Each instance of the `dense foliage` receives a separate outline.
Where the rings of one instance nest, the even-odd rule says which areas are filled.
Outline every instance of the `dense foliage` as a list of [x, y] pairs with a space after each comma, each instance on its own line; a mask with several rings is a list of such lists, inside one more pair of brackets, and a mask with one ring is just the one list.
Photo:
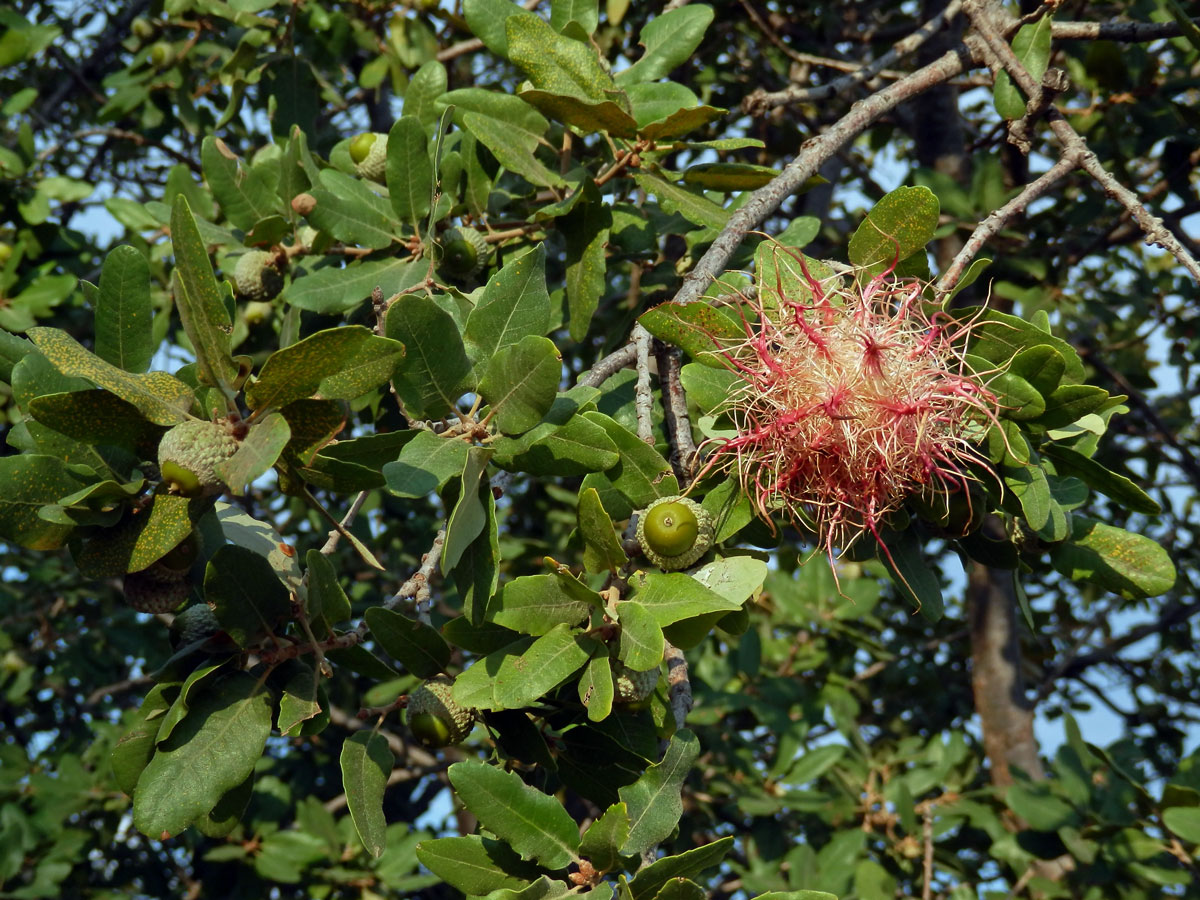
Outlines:
[[[0, 896], [560, 897], [575, 892], [627, 898], [1161, 897], [1194, 893], [1200, 844], [1196, 540], [1196, 255], [1184, 221], [1199, 210], [1195, 89], [1200, 32], [1178, 3], [839, 2], [638, 5], [614, 1], [278, 4], [268, 0], [24, 3], [0, 12], [0, 683]], [[1116, 716], [1119, 734], [1090, 733], [1076, 719], [1100, 706]]]

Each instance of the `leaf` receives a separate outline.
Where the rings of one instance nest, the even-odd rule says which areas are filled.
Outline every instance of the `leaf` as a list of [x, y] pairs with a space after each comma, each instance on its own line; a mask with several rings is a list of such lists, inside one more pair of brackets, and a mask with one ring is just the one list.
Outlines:
[[1020, 318], [989, 308], [966, 307], [952, 311], [954, 318], [961, 323], [973, 321], [968, 340], [968, 351], [987, 360], [995, 366], [1003, 369], [1021, 351], [1039, 345], [1050, 345], [1064, 358], [1066, 369], [1063, 377], [1068, 384], [1079, 384], [1085, 380], [1085, 370], [1077, 351], [1067, 342], [1046, 333]]
[[1046, 408], [1046, 403], [1041, 394], [1026, 380], [1011, 372], [1001, 372], [987, 380], [987, 388], [992, 391], [1000, 408], [999, 415], [1003, 418], [1018, 421], [1036, 419], [1042, 415]]
[[362, 325], [345, 325], [314, 333], [300, 341], [277, 351], [267, 358], [257, 378], [246, 390], [247, 403], [253, 409], [280, 407], [317, 394], [330, 399], [354, 399], [387, 382], [403, 360], [405, 349], [402, 343], [377, 335]]
[[597, 573], [618, 570], [629, 561], [615, 530], [612, 521], [605, 509], [595, 488], [586, 488], [579, 493], [578, 517], [579, 529], [584, 542], [584, 565], [588, 572]]
[[350, 619], [351, 613], [350, 603], [338, 580], [337, 575], [329, 558], [315, 549], [309, 549], [305, 557], [308, 586], [308, 614], [314, 618], [321, 616], [331, 625]]
[[541, 870], [531, 863], [523, 862], [505, 843], [475, 835], [420, 841], [415, 848], [415, 855], [420, 862], [446, 883], [470, 896], [481, 896], [497, 890], [522, 888], [531, 880], [538, 877]]
[[285, 417], [277, 412], [274, 412], [252, 425], [234, 455], [214, 466], [214, 470], [235, 496], [243, 496], [246, 486], [267, 472], [277, 461], [290, 440], [292, 433]]
[[604, 132], [615, 137], [630, 139], [637, 134], [637, 124], [632, 116], [619, 104], [611, 100], [590, 101], [571, 95], [533, 89], [526, 89], [519, 92], [518, 96], [551, 119], [567, 124], [585, 134]]
[[562, 32], [569, 22], [576, 22], [586, 33], [591, 34], [597, 29], [599, 18], [597, 0], [552, 0], [551, 9], [550, 25], [555, 31]]
[[149, 266], [144, 253], [130, 246], [122, 245], [113, 249], [105, 258], [100, 277], [99, 288], [95, 303], [95, 343], [97, 357], [130, 373], [142, 373], [148, 370], [155, 346], [151, 329], [152, 310]]
[[595, 722], [601, 721], [608, 717], [612, 710], [615, 692], [615, 686], [609, 657], [602, 653], [590, 659], [577, 685], [577, 690], [580, 702], [587, 710], [589, 720]]
[[500, 555], [499, 538], [496, 515], [496, 501], [489, 483], [480, 483], [479, 494], [486, 521], [484, 529], [464, 550], [458, 563], [450, 572], [462, 602], [463, 614], [471, 623], [481, 624], [489, 600], [495, 592], [498, 584]]
[[428, 146], [428, 139], [422, 122], [413, 115], [405, 115], [395, 121], [388, 135], [386, 171], [387, 183], [392, 210], [398, 220], [416, 226], [429, 213], [434, 174]]
[[616, 81], [621, 86], [642, 82], [656, 81], [670, 74], [672, 70], [690, 58], [703, 39], [704, 34], [714, 17], [713, 9], [707, 5], [691, 4], [658, 16], [642, 28], [638, 43], [644, 47], [643, 55], [629, 68], [617, 74]]
[[1037, 419], [1037, 424], [1049, 430], [1063, 428], [1076, 422], [1088, 415], [1100, 410], [1109, 402], [1110, 396], [1106, 390], [1092, 385], [1066, 384], [1058, 387], [1045, 397], [1045, 409]]
[[579, 850], [581, 856], [589, 860], [597, 871], [604, 872], [617, 868], [620, 863], [619, 854], [627, 839], [630, 827], [628, 809], [625, 803], [621, 802], [612, 805], [588, 827], [581, 840]]
[[731, 835], [677, 855], [661, 858], [639, 869], [629, 886], [632, 900], [649, 900], [657, 895], [660, 889], [670, 881], [677, 878], [692, 878], [719, 864], [729, 852], [735, 840]]
[[484, 529], [487, 524], [487, 515], [478, 496], [487, 464], [493, 452], [490, 448], [470, 447], [462, 473], [458, 498], [447, 521], [446, 532], [440, 567], [443, 574], [449, 573], [458, 563], [464, 551]]
[[386, 738], [379, 734], [359, 730], [343, 743], [340, 759], [344, 790], [352, 820], [365, 849], [375, 858], [382, 856], [387, 845], [387, 823], [382, 809], [383, 795], [395, 761]]
[[401, 663], [407, 671], [419, 678], [428, 679], [445, 671], [450, 659], [450, 649], [443, 637], [432, 626], [405, 616], [398, 612], [381, 607], [370, 607], [365, 614], [366, 622], [379, 645], [394, 659]]
[[879, 200], [851, 237], [847, 249], [849, 260], [853, 266], [877, 272], [915, 253], [922, 251], [933, 237], [938, 224], [940, 205], [932, 191], [925, 186], [896, 188]]
[[713, 612], [732, 612], [740, 609], [745, 599], [730, 599], [705, 586], [695, 579], [683, 573], [649, 573], [639, 572], [630, 579], [631, 597], [644, 607], [661, 628], [683, 620]]
[[397, 298], [388, 311], [385, 332], [388, 337], [401, 342], [406, 349], [406, 359], [395, 377], [394, 382], [409, 414], [418, 418], [439, 418], [453, 410], [460, 395], [470, 382], [471, 364], [465, 352], [458, 328], [451, 316], [430, 297], [409, 294]]
[[194, 529], [196, 520], [207, 508], [207, 501], [163, 493], [153, 494], [149, 503], [135, 515], [129, 514], [115, 527], [102, 530], [90, 536], [74, 554], [76, 564], [82, 572], [92, 578], [113, 577], [145, 569], [179, 545]]
[[269, 695], [257, 678], [237, 671], [203, 688], [193, 700], [187, 716], [152, 758], [138, 779], [133, 805], [134, 825], [144, 834], [159, 841], [180, 833], [190, 824], [213, 809], [225, 793], [241, 784], [252, 772], [263, 751], [272, 725], [272, 708]]
[[150, 440], [161, 431], [148, 423], [136, 407], [112, 393], [101, 389], [46, 394], [32, 399], [28, 405], [29, 415], [40, 423], [78, 441], [92, 445], [103, 444], [133, 448], [141, 442]]
[[580, 843], [578, 827], [557, 799], [525, 784], [518, 775], [481, 762], [467, 761], [454, 764], [447, 770], [450, 780], [464, 806], [479, 819], [480, 824], [509, 845], [522, 859], [533, 860], [550, 869], [559, 869], [578, 859], [577, 851]]
[[360, 181], [339, 171], [327, 169], [321, 172], [322, 187], [313, 186], [311, 193], [317, 203], [307, 217], [313, 226], [348, 244], [356, 244], [372, 249], [387, 248], [396, 238], [397, 223], [392, 218], [393, 213], [389, 202], [375, 194]]
[[1066, 369], [1066, 361], [1058, 351], [1051, 346], [1043, 344], [1022, 351], [1013, 357], [1007, 371], [1013, 375], [1019, 376], [1027, 382], [1041, 395], [1048, 397], [1058, 388]]
[[1062, 475], [1073, 475], [1081, 479], [1091, 488], [1104, 494], [1131, 511], [1153, 516], [1161, 513], [1161, 506], [1130, 479], [1108, 469], [1101, 464], [1071, 448], [1054, 443], [1047, 443], [1040, 448], [1040, 452], [1054, 461], [1056, 470]]
[[523, 709], [575, 673], [587, 663], [598, 646], [597, 642], [572, 631], [565, 625], [558, 625], [528, 645], [518, 642], [488, 655], [467, 669], [455, 682], [455, 696], [462, 704], [483, 709]]
[[220, 139], [210, 136], [204, 139], [201, 150], [201, 160], [205, 178], [224, 214], [235, 227], [247, 232], [259, 221], [280, 211], [272, 189], [262, 172], [256, 168], [247, 169]]
[[501, 438], [494, 443], [496, 454], [492, 461], [499, 467], [541, 476], [560, 475], [578, 475], [609, 470], [621, 460], [617, 446], [603, 428], [583, 416], [573, 414], [562, 426], [550, 426], [543, 431], [544, 423], [517, 439]]
[[847, 746], [838, 744], [830, 744], [812, 749], [795, 759], [788, 768], [783, 780], [786, 784], [800, 786], [810, 784], [839, 762], [845, 755]]
[[661, 762], [648, 767], [636, 783], [619, 788], [620, 799], [627, 805], [630, 821], [630, 833], [621, 851], [622, 855], [637, 855], [666, 839], [676, 827], [682, 814], [681, 789], [689, 771], [699, 752], [699, 742], [690, 730], [682, 729], [672, 737]]
[[385, 465], [382, 470], [389, 491], [399, 497], [421, 498], [441, 490], [448, 480], [461, 474], [466, 464], [470, 448], [464, 441], [443, 438], [430, 431], [420, 431], [413, 439], [404, 445], [397, 460]]
[[633, 176], [639, 187], [657, 198], [663, 210], [669, 213], [676, 213], [695, 225], [720, 230], [726, 226], [731, 212], [701, 195], [685, 187], [673, 184], [659, 176], [643, 170]]
[[[437, 121], [439, 114], [435, 101], [445, 93], [447, 88], [447, 71], [442, 63], [434, 59], [426, 62], [412, 75], [404, 94], [402, 112], [403, 117], [416, 119], [423, 127], [431, 126]], [[389, 136], [389, 155], [392, 147]]]
[[283, 688], [277, 720], [277, 727], [283, 737], [298, 737], [302, 735], [305, 723], [317, 718], [322, 712], [320, 697], [321, 678], [313, 667], [299, 663]]
[[471, 356], [480, 365], [486, 365], [497, 352], [515, 344], [527, 336], [543, 336], [550, 328], [551, 303], [545, 280], [545, 244], [539, 243], [531, 250], [509, 261], [490, 278], [478, 303], [469, 314], [464, 331], [464, 337]]
[[131, 726], [121, 737], [112, 751], [111, 760], [113, 772], [120, 790], [132, 796], [136, 787], [138, 779], [153, 755], [161, 717], [170, 707], [178, 690], [178, 685], [158, 683], [154, 685], [143, 700]]
[[1085, 580], [1129, 599], [1157, 596], [1171, 589], [1176, 579], [1175, 567], [1167, 551], [1150, 538], [1099, 522], [1076, 514], [1073, 519], [1073, 533], [1069, 541], [1051, 548], [1050, 558], [1055, 570], [1073, 580]]
[[586, 619], [593, 609], [601, 606], [599, 596], [585, 589], [572, 591], [555, 575], [520, 576], [507, 583], [488, 605], [488, 619], [496, 624], [524, 634], [543, 635], [561, 625], [574, 626]]
[[1005, 466], [1002, 471], [1005, 484], [1016, 496], [1020, 502], [1022, 512], [1029, 525], [1036, 531], [1040, 531], [1050, 520], [1054, 504], [1046, 474], [1040, 465], [1031, 464], [1020, 466]]
[[265, 634], [271, 634], [279, 623], [291, 617], [290, 592], [279, 579], [268, 560], [254, 551], [235, 545], [225, 545], [218, 548], [206, 565], [204, 584], [205, 598], [213, 610], [224, 631], [241, 647], [250, 647]]
[[506, 27], [507, 19], [515, 15], [524, 17], [533, 15], [516, 4], [507, 0], [464, 0], [463, 12], [472, 34], [479, 38], [490, 51], [502, 58], [508, 58], [508, 41]]
[[1046, 784], [1032, 784], [1019, 782], [1009, 786], [1004, 798], [1010, 809], [1033, 829], [1039, 831], [1054, 831], [1063, 826], [1074, 824], [1075, 814], [1071, 806], [1063, 800], [1054, 795]]
[[938, 579], [923, 556], [920, 541], [912, 530], [907, 529], [901, 532], [882, 531], [882, 543], [877, 554], [887, 568], [898, 590], [931, 622], [938, 622], [944, 613], [944, 604]]
[[621, 626], [619, 649], [619, 658], [629, 668], [635, 671], [645, 671], [661, 666], [665, 649], [665, 639], [656, 615], [639, 602], [631, 600], [617, 604], [618, 619]]
[[384, 259], [372, 259], [353, 262], [345, 266], [327, 265], [305, 274], [297, 275], [297, 270], [293, 268], [292, 279], [282, 292], [281, 299], [291, 306], [325, 315], [340, 315], [357, 308], [369, 299], [375, 286], [379, 286], [386, 299], [412, 286], [425, 277], [428, 268], [405, 257], [393, 257]]
[[636, 508], [641, 508], [658, 498], [678, 494], [678, 485], [674, 476], [670, 472], [669, 463], [653, 448], [644, 443], [634, 434], [611, 418], [599, 412], [584, 412], [583, 418], [602, 427], [620, 452], [620, 462], [609, 471], [609, 477], [613, 483], [630, 501]]
[[[1013, 38], [1012, 47], [1014, 54], [1036, 84], [1040, 84], [1049, 62], [1052, 38], [1052, 15], [1048, 14], [1021, 27]], [[993, 93], [994, 102], [997, 113], [1005, 119], [1018, 119], [1025, 115], [1026, 101], [1020, 89], [1016, 87], [1007, 71], [1001, 71], [996, 75]]]
[[185, 196], [181, 193], [176, 195], [171, 214], [171, 234], [176, 263], [173, 280], [176, 307], [186, 333], [195, 353], [201, 382], [229, 392], [240, 368], [231, 356], [232, 323], [220, 289], [217, 284], [207, 250]]
[[592, 318], [607, 287], [606, 251], [612, 220], [611, 210], [603, 201], [593, 181], [588, 181], [583, 188], [583, 201], [558, 221], [558, 228], [565, 240], [566, 260], [566, 275], [565, 288], [569, 313], [569, 332], [572, 340], [583, 341], [587, 334]]
[[499, 430], [506, 434], [520, 434], [537, 425], [553, 404], [562, 375], [562, 360], [553, 342], [543, 337], [530, 335], [521, 339], [517, 344], [502, 348], [495, 353], [481, 379], [477, 390], [492, 407], [487, 419], [494, 419]]
[[541, 135], [524, 129], [508, 121], [475, 112], [466, 112], [463, 116], [463, 126], [487, 148], [501, 165], [524, 178], [534, 185], [544, 187], [555, 187], [565, 184], [562, 176], [548, 169], [535, 155], [536, 150], [542, 144]]
[[699, 363], [716, 368], [727, 368], [724, 358], [717, 353], [721, 348], [745, 341], [745, 330], [733, 319], [706, 303], [679, 303], [669, 301], [644, 312], [638, 320], [650, 333], [661, 340], [678, 346]]
[[1186, 841], [1193, 843], [1200, 843], [1200, 808], [1194, 807], [1173, 807], [1164, 810], [1162, 816], [1164, 824], [1173, 832]]
[[54, 503], [82, 487], [87, 482], [62, 460], [53, 456], [27, 454], [0, 457], [0, 536], [30, 550], [51, 550], [63, 546], [73, 529], [73, 525], [52, 523], [40, 517], [37, 512], [43, 506]]
[[614, 81], [602, 65], [596, 50], [590, 44], [558, 34], [546, 23], [535, 16], [514, 16], [505, 21], [509, 59], [524, 71], [536, 89], [550, 93], [598, 102], [613, 99]]
[[713, 190], [723, 192], [737, 192], [756, 189], [769, 183], [781, 173], [771, 167], [742, 163], [704, 163], [690, 166], [684, 171], [683, 178], [684, 184], [696, 186], [704, 190]]
[[144, 374], [131, 374], [115, 367], [87, 351], [73, 338], [56, 328], [34, 327], [27, 331], [28, 336], [51, 363], [63, 374], [70, 377], [80, 377], [108, 390], [137, 407], [148, 420], [157, 425], [173, 425], [187, 420], [194, 398], [191, 388], [178, 379], [164, 372], [151, 372]]

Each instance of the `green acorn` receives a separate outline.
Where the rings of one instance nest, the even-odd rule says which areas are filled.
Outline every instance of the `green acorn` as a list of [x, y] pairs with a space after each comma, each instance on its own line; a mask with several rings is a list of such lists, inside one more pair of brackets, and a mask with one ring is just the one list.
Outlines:
[[711, 514], [698, 503], [688, 498], [676, 496], [657, 499], [639, 516], [636, 536], [644, 554], [650, 561], [665, 571], [689, 568], [712, 547], [715, 537]]
[[378, 182], [384, 182], [386, 175], [387, 143], [387, 135], [379, 133], [366, 132], [358, 134], [350, 143], [349, 153], [357, 174]]
[[270, 300], [279, 294], [283, 284], [282, 275], [276, 267], [276, 255], [270, 252], [261, 250], [250, 250], [242, 255], [237, 261], [232, 276], [236, 291], [239, 297], [246, 300], [259, 301]]
[[471, 228], [450, 228], [443, 233], [433, 248], [433, 257], [440, 273], [451, 278], [465, 278], [475, 274], [482, 269], [489, 252], [489, 247], [485, 235]]
[[222, 424], [205, 421], [191, 420], [172, 427], [161, 439], [158, 450], [158, 460], [162, 479], [171, 486], [172, 491], [187, 496], [222, 493], [227, 487], [216, 473], [215, 466], [234, 455], [241, 444]]
[[142, 571], [125, 574], [123, 584], [126, 601], [135, 609], [141, 612], [154, 614], [171, 612], [187, 599], [192, 588], [186, 572], [173, 570], [162, 564], [161, 559]]
[[175, 59], [175, 48], [169, 43], [160, 41], [153, 44], [150, 49], [149, 58], [152, 66], [157, 69], [162, 69], [167, 67], [173, 63]]
[[660, 668], [643, 671], [632, 670], [619, 661], [614, 660], [612, 668], [615, 688], [614, 703], [640, 703], [649, 697], [655, 689], [658, 683], [660, 675]]
[[198, 603], [186, 608], [176, 615], [169, 628], [169, 638], [172, 648], [176, 650], [206, 641], [218, 634], [222, 629], [212, 609], [205, 603]]
[[407, 708], [407, 723], [414, 736], [426, 746], [437, 748], [459, 743], [470, 733], [476, 714], [474, 710], [462, 707], [453, 697], [454, 680], [442, 674], [426, 681], [409, 696]]

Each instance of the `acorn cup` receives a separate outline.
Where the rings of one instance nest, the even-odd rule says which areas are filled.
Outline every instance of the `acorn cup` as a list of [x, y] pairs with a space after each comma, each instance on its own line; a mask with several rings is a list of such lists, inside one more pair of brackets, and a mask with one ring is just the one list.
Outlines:
[[355, 166], [356, 173], [377, 182], [383, 182], [386, 176], [387, 136], [381, 133], [363, 132], [352, 139], [349, 149], [349, 155]]
[[191, 497], [219, 494], [228, 488], [216, 473], [215, 467], [235, 454], [241, 443], [222, 424], [199, 420], [189, 420], [169, 429], [158, 444], [158, 459], [162, 480], [169, 485], [172, 492]]
[[694, 564], [714, 545], [715, 533], [711, 514], [698, 503], [688, 498], [677, 496], [657, 499], [639, 517], [636, 533], [637, 540], [646, 558], [665, 571], [684, 569]]
[[439, 675], [426, 681], [409, 695], [407, 709], [407, 723], [414, 736], [424, 745], [435, 749], [459, 743], [470, 733], [476, 716], [475, 710], [462, 707], [453, 697], [454, 679], [444, 675]]

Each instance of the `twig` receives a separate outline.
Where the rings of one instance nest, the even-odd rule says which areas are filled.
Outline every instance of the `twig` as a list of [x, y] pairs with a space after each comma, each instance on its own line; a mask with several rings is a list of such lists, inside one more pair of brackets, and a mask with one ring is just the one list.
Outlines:
[[100, 687], [91, 692], [84, 701], [84, 707], [90, 707], [96, 705], [106, 696], [132, 690], [155, 681], [149, 676], [139, 676]]
[[341, 521], [338, 527], [330, 530], [326, 542], [319, 551], [323, 555], [327, 556], [332, 554], [340, 541], [342, 533], [346, 532], [357, 516], [370, 492], [362, 491], [357, 496]]
[[923, 838], [924, 852], [923, 867], [922, 900], [931, 900], [932, 896], [933, 865], [934, 853], [932, 818], [932, 805], [926, 805], [923, 811]]
[[666, 641], [664, 656], [668, 668], [667, 677], [669, 687], [668, 698], [677, 730], [685, 727], [687, 716], [693, 706], [693, 696], [689, 679], [687, 662], [682, 650]]
[[682, 354], [679, 349], [655, 340], [655, 346], [664, 411], [664, 421], [671, 450], [670, 457], [672, 468], [681, 487], [687, 485], [691, 479], [692, 465], [698, 451], [693, 438], [685, 391], [680, 378]]
[[1055, 183], [1068, 175], [1079, 166], [1073, 156], [1066, 155], [1049, 170], [1030, 183], [1014, 198], [981, 221], [936, 284], [936, 291], [939, 298], [952, 291], [971, 262], [986, 243]]
[[823, 133], [805, 142], [800, 152], [775, 179], [752, 194], [745, 204], [731, 215], [727, 224], [689, 274], [673, 300], [680, 303], [696, 302], [708, 285], [720, 275], [728, 261], [748, 232], [756, 228], [811, 177], [816, 174], [821, 165], [886, 113], [912, 97], [963, 72], [973, 59], [967, 44], [961, 44], [908, 76], [855, 103], [846, 114]]
[[899, 79], [904, 74], [885, 71], [896, 62], [912, 53], [961, 12], [962, 0], [953, 0], [946, 8], [896, 44], [887, 52], [871, 63], [854, 69], [847, 75], [825, 84], [812, 87], [790, 86], [782, 91], [767, 93], [759, 89], [749, 95], [742, 103], [744, 111], [753, 114], [760, 114], [773, 107], [799, 102], [810, 102], [829, 98], [871, 80], [882, 73]]
[[636, 349], [632, 343], [628, 343], [599, 361], [589, 371], [578, 379], [579, 384], [598, 388], [617, 372], [632, 364], [636, 358]]
[[639, 323], [634, 325], [632, 332], [632, 341], [635, 349], [637, 378], [635, 389], [635, 404], [637, 424], [637, 433], [640, 440], [653, 447], [655, 443], [652, 418], [652, 396], [650, 382], [649, 360], [651, 340], [651, 334]]
[[[1160, 247], [1173, 255], [1200, 284], [1200, 265], [1165, 226], [1161, 219], [1153, 215], [1133, 192], [1123, 186], [1109, 173], [1084, 140], [1055, 107], [1047, 109], [1047, 122], [1064, 151], [1064, 156], [1074, 156], [1081, 167], [1092, 176], [1108, 196], [1124, 206], [1146, 236], [1146, 242]], [[1019, 61], [1003, 37], [1001, 27], [995, 24], [996, 6], [991, 0], [967, 0], [964, 8], [986, 48], [983, 53], [995, 58], [989, 63], [1004, 69], [1026, 96], [1033, 100], [1040, 95], [1040, 86]]]
[[[409, 598], [414, 598], [418, 620], [427, 625], [431, 624], [430, 618], [431, 596], [429, 584], [438, 566], [446, 535], [445, 529], [440, 529], [437, 534], [429, 550], [422, 556], [420, 568], [400, 588], [392, 598], [383, 604], [385, 608], [393, 609]], [[360, 627], [365, 627], [365, 621]]]

